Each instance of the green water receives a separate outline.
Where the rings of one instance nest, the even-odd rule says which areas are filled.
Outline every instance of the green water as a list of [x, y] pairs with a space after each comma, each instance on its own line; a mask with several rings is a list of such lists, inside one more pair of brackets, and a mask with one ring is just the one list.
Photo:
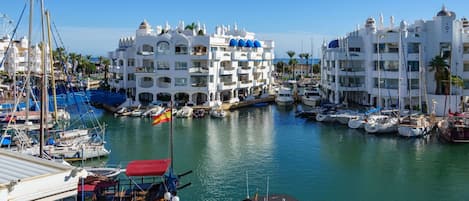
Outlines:
[[[181, 184], [192, 182], [192, 185], [179, 192], [182, 200], [200, 201], [211, 200], [223, 201], [227, 200], [239, 201], [246, 197], [246, 170], [249, 175], [249, 189], [251, 196], [257, 191], [261, 194], [265, 194], [267, 177], [269, 177], [269, 193], [287, 193], [302, 201], [327, 200], [469, 200], [469, 145], [456, 145], [439, 142], [435, 136], [424, 139], [407, 139], [394, 136], [381, 136], [369, 135], [359, 130], [352, 130], [340, 125], [323, 124], [294, 117], [295, 108], [279, 108], [273, 104], [267, 107], [243, 109], [231, 112], [227, 119], [177, 119], [173, 120], [175, 145], [174, 154], [175, 171], [180, 173], [192, 169], [194, 173], [183, 178]], [[130, 160], [147, 159], [169, 158], [169, 122], [152, 127], [150, 119], [130, 118], [116, 118], [104, 112], [101, 119], [109, 125], [106, 138], [107, 146], [112, 152], [105, 162], [109, 164], [120, 164], [124, 167]]]

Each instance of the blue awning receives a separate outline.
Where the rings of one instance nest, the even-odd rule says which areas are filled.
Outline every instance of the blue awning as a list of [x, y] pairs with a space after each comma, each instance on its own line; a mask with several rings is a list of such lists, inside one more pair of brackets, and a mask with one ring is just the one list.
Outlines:
[[338, 48], [339, 46], [339, 42], [337, 39], [332, 41], [328, 44], [328, 48]]
[[254, 47], [254, 45], [252, 41], [251, 40], [247, 40], [246, 43], [245, 47]]
[[238, 47], [243, 47], [247, 44], [246, 43], [243, 39], [239, 39], [238, 43]]
[[237, 46], [238, 43], [236, 39], [231, 39], [229, 43], [229, 46]]
[[253, 45], [255, 45], [253, 46], [257, 48], [261, 47], [261, 43], [257, 40], [255, 40]]

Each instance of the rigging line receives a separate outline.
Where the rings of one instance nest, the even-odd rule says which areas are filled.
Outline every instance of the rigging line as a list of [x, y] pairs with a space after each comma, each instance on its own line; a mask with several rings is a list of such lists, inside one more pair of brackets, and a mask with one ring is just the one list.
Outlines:
[[[65, 49], [65, 45], [64, 44], [61, 36], [60, 33], [59, 33], [54, 21], [52, 23], [54, 27], [55, 31], [55, 32], [57, 35], [60, 42], [63, 48], [64, 47]], [[59, 47], [58, 45], [57, 47]]]
[[6, 58], [6, 56], [13, 42], [13, 40], [15, 36], [20, 23], [22, 20], [22, 18], [24, 14], [24, 12], [27, 6], [27, 4], [26, 2], [21, 12], [20, 17], [13, 31], [12, 37], [11, 37], [8, 45], [5, 52], [1, 62], [0, 63], [0, 67], [2, 67]]

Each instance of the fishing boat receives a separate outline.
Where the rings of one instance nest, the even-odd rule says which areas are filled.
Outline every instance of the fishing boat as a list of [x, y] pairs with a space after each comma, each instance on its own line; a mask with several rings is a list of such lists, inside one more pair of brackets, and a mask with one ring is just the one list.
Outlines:
[[292, 90], [289, 88], [285, 87], [281, 87], [279, 90], [275, 99], [275, 103], [276, 101], [277, 105], [284, 106], [291, 106], [294, 102], [294, 100], [292, 96]]

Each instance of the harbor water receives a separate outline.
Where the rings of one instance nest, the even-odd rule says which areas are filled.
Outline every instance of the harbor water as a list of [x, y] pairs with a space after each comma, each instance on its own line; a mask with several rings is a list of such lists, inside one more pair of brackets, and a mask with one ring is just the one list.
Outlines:
[[[369, 135], [360, 130], [353, 130], [341, 125], [319, 123], [295, 117], [295, 107], [285, 108], [269, 105], [264, 107], [240, 109], [232, 112], [224, 119], [215, 119], [208, 117], [201, 119], [176, 119], [172, 122], [174, 129], [174, 163], [176, 172], [180, 173], [190, 170], [195, 171], [182, 179], [181, 185], [191, 181], [192, 185], [178, 192], [182, 200], [201, 201], [238, 201], [246, 198], [246, 171], [249, 178], [249, 192], [251, 197], [257, 192], [261, 195], [265, 195], [269, 177], [269, 193], [283, 193], [291, 195], [302, 201], [329, 200], [467, 200], [469, 196], [469, 146], [448, 144], [441, 142], [434, 136], [428, 138], [410, 139], [389, 135], [385, 136]], [[115, 117], [103, 111], [100, 119], [108, 124], [106, 139], [107, 147], [112, 151], [109, 157], [96, 162], [125, 166], [130, 160], [169, 158], [169, 133], [170, 123], [152, 126], [150, 119], [125, 117]]]

